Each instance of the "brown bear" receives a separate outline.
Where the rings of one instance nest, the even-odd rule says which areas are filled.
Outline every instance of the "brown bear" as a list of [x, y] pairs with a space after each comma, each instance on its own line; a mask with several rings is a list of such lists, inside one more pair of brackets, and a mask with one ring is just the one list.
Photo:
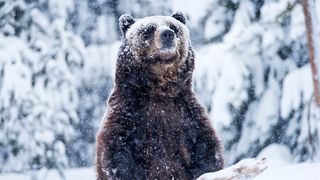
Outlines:
[[219, 170], [223, 168], [222, 146], [214, 130], [210, 124], [206, 110], [199, 103], [192, 89], [192, 75], [194, 68], [194, 52], [190, 43], [188, 29], [185, 24], [187, 20], [182, 13], [178, 12], [168, 16], [152, 16], [137, 20], [129, 15], [122, 15], [119, 20], [120, 28], [123, 35], [123, 42], [119, 52], [116, 66], [115, 85], [112, 93], [108, 100], [108, 110], [103, 120], [97, 137], [96, 158], [96, 166], [97, 180], [120, 179], [194, 179], [205, 173]]

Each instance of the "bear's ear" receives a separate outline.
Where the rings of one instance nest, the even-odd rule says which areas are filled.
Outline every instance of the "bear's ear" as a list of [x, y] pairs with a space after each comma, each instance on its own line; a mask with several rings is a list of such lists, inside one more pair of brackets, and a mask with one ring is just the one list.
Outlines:
[[119, 25], [121, 30], [123, 34], [124, 35], [131, 26], [131, 25], [135, 23], [135, 19], [130, 15], [126, 14], [124, 14], [120, 16], [119, 21]]
[[181, 22], [181, 23], [186, 24], [186, 18], [183, 13], [178, 11], [179, 12], [175, 12], [170, 16], [176, 19]]

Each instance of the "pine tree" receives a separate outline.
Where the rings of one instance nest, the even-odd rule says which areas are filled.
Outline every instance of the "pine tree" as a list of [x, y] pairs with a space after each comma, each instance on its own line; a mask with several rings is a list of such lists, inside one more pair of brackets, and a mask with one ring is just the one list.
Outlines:
[[60, 169], [67, 165], [66, 146], [74, 134], [73, 124], [77, 122], [78, 118], [76, 111], [78, 100], [74, 74], [78, 72], [83, 66], [83, 59], [82, 54], [84, 46], [81, 39], [69, 32], [65, 30], [65, 18], [66, 14], [64, 4], [55, 3], [54, 1], [39, 3], [32, 1], [22, 1], [14, 1], [4, 2], [0, 19], [1, 25], [0, 41], [1, 61], [0, 70], [1, 74], [0, 79], [0, 131], [0, 150], [0, 171], [21, 171], [29, 169], [38, 169], [43, 167]]

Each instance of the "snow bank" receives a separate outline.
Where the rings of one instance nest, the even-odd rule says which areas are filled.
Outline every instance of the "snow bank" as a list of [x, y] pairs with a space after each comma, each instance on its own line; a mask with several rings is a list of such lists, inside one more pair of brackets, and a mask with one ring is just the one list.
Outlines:
[[320, 164], [302, 164], [275, 169], [269, 169], [265, 170], [267, 167], [265, 163], [268, 161], [263, 160], [245, 159], [234, 165], [223, 170], [212, 173], [207, 173], [199, 177], [197, 180], [256, 180], [299, 180], [303, 179], [310, 180], [320, 180]]
[[[259, 161], [252, 159], [247, 159], [241, 161], [235, 165], [220, 171], [213, 173], [207, 173], [199, 177], [198, 180], [204, 180], [208, 179], [212, 180], [218, 177], [229, 177], [229, 178], [233, 175], [239, 175], [230, 180], [252, 179], [257, 180], [299, 180], [303, 179], [310, 180], [320, 180], [320, 164], [302, 164], [291, 166], [275, 169], [267, 169], [259, 175], [254, 178], [252, 175], [254, 175], [253, 171], [260, 172], [266, 168], [266, 161]], [[37, 178], [40, 180], [60, 180], [62, 179], [57, 171], [53, 170], [48, 171], [44, 170], [38, 172], [30, 172], [23, 174], [16, 174], [12, 173], [8, 174], [0, 174], [0, 180], [29, 180], [32, 178]], [[77, 169], [70, 169], [65, 171], [65, 180], [95, 180], [95, 173], [93, 168], [79, 168]]]
[[274, 169], [282, 167], [288, 166], [293, 163], [292, 160], [291, 154], [289, 149], [287, 146], [279, 144], [271, 144], [263, 149], [258, 155], [257, 157], [258, 159], [265, 158], [267, 159], [266, 166], [267, 164], [268, 169]]
[[224, 180], [242, 180], [251, 179], [259, 174], [267, 168], [265, 164], [265, 159], [258, 160], [254, 159], [245, 159], [232, 166], [216, 172], [211, 173], [207, 173], [199, 177], [197, 180]]
[[[42, 171], [35, 172], [31, 172], [23, 174], [16, 174], [12, 173], [8, 174], [4, 174], [0, 175], [0, 180], [28, 180], [32, 179], [47, 180], [62, 180], [62, 178], [56, 170], [40, 170]], [[80, 168], [76, 169], [70, 169], [65, 171], [65, 180], [94, 180], [95, 178], [95, 173], [93, 168]]]
[[255, 178], [254, 180], [299, 180], [303, 179], [308, 180], [319, 180], [320, 178], [320, 164], [301, 164], [299, 165], [291, 166], [277, 169], [269, 170], [264, 172]]

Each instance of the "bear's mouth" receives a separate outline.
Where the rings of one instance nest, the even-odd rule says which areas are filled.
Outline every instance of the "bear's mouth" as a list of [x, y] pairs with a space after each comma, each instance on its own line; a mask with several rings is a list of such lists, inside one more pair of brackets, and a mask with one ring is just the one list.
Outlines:
[[162, 49], [161, 49], [154, 53], [151, 58], [155, 61], [154, 62], [164, 63], [167, 64], [172, 63], [178, 59], [179, 57], [179, 52], [177, 50], [173, 49], [170, 49], [164, 48]]

